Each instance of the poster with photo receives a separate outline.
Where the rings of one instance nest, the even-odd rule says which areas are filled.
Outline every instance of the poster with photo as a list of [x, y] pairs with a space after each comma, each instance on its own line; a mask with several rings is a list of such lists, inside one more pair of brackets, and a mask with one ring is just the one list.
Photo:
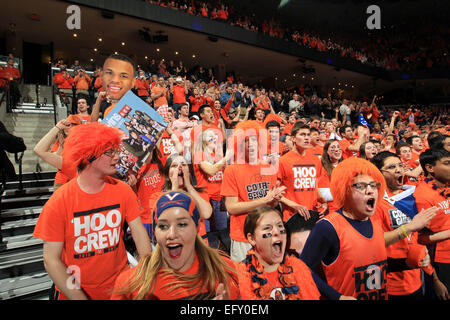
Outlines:
[[163, 119], [155, 110], [130, 90], [120, 99], [116, 105], [101, 122], [110, 126], [118, 128], [125, 132], [125, 136], [122, 141], [120, 158], [116, 174], [119, 179], [126, 180], [129, 174], [137, 175], [140, 168], [146, 161], [163, 131], [167, 127], [167, 123]]

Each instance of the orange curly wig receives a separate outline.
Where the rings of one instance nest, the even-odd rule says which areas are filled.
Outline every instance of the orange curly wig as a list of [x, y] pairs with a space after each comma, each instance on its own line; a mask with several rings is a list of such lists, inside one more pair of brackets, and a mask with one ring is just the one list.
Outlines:
[[275, 121], [279, 123], [280, 125], [282, 124], [282, 120], [280, 116], [276, 115], [277, 114], [269, 113], [265, 118], [263, 124], [264, 127], [266, 127], [267, 123], [271, 121]]
[[71, 166], [77, 168], [83, 167], [106, 151], [112, 148], [119, 148], [124, 134], [120, 129], [115, 128], [99, 123], [95, 122], [72, 127], [70, 134], [66, 139], [62, 155], [64, 162], [70, 163]]
[[255, 120], [247, 120], [238, 123], [233, 131], [233, 148], [236, 159], [242, 161], [245, 154], [245, 152], [238, 152], [238, 147], [241, 143], [241, 147], [242, 147], [245, 137], [255, 134], [259, 143], [260, 130], [266, 130], [260, 123]]
[[378, 204], [383, 198], [386, 187], [386, 183], [384, 177], [375, 165], [365, 159], [352, 157], [339, 163], [337, 167], [332, 171], [330, 184], [330, 188], [334, 204], [340, 208], [344, 206], [347, 197], [351, 191], [351, 185], [354, 178], [359, 175], [367, 175], [372, 177], [375, 181], [380, 183], [381, 185], [378, 191]]

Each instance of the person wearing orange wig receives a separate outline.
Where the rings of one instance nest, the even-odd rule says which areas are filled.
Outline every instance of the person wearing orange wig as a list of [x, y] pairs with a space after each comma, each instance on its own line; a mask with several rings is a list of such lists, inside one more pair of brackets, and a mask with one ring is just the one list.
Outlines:
[[360, 300], [385, 300], [387, 296], [386, 290], [387, 268], [387, 257], [383, 232], [379, 224], [372, 222], [371, 218], [374, 214], [378, 203], [382, 199], [386, 185], [383, 175], [373, 164], [366, 160], [359, 158], [348, 158], [340, 163], [333, 171], [331, 178], [330, 187], [336, 206], [341, 209], [331, 213], [317, 223], [307, 240], [300, 258], [313, 269], [317, 269], [320, 264], [326, 279], [327, 283], [340, 293], [348, 296], [352, 296]]
[[140, 218], [140, 207], [135, 194], [127, 184], [111, 177], [115, 173], [120, 154], [121, 132], [117, 129], [98, 123], [90, 123], [72, 128], [66, 140], [62, 155], [63, 161], [67, 166], [78, 170], [78, 175], [55, 191], [44, 206], [35, 227], [33, 236], [44, 241], [43, 250], [44, 265], [55, 285], [54, 299], [62, 300], [69, 299], [81, 299], [108, 300], [116, 278], [120, 273], [129, 268], [123, 237], [125, 220], [130, 228], [140, 258], [151, 254], [150, 240]]
[[233, 135], [230, 140], [235, 156], [235, 162], [225, 168], [222, 181], [221, 194], [225, 199], [225, 205], [230, 217], [230, 230], [231, 246], [230, 251], [231, 259], [237, 262], [244, 260], [248, 251], [251, 247], [243, 231], [244, 224], [247, 213], [263, 205], [276, 205], [283, 195], [285, 187], [277, 185], [276, 172], [270, 165], [262, 163], [259, 154], [259, 140], [266, 142], [266, 138], [259, 139], [262, 130], [265, 130], [256, 120], [247, 120], [236, 125]]

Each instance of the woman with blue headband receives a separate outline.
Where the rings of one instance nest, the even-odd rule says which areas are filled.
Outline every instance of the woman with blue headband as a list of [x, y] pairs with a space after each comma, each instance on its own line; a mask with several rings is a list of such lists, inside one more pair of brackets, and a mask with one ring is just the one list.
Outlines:
[[233, 262], [218, 251], [207, 246], [198, 234], [199, 211], [195, 202], [189, 195], [181, 191], [171, 191], [164, 194], [157, 200], [153, 214], [153, 222], [154, 234], [157, 243], [151, 256], [141, 259], [137, 266], [121, 274], [118, 278], [111, 299], [116, 300], [138, 300], [147, 299], [156, 300], [191, 299], [236, 299], [240, 297], [237, 279], [233, 266]]

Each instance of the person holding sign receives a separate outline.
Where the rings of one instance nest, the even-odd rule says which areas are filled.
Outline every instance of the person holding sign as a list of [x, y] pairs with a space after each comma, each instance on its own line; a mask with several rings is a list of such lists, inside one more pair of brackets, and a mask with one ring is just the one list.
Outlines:
[[56, 286], [54, 300], [74, 299], [79, 300], [91, 299], [96, 300], [109, 299], [114, 282], [119, 273], [129, 268], [123, 238], [123, 227], [126, 220], [131, 232], [140, 258], [151, 255], [150, 240], [139, 216], [140, 208], [136, 196], [130, 187], [123, 182], [110, 177], [115, 173], [119, 157], [122, 134], [119, 130], [97, 122], [73, 127], [70, 134], [65, 141], [62, 157], [78, 171], [78, 176], [62, 186], [51, 196], [44, 206], [32, 235], [44, 241], [43, 250], [44, 266]]

